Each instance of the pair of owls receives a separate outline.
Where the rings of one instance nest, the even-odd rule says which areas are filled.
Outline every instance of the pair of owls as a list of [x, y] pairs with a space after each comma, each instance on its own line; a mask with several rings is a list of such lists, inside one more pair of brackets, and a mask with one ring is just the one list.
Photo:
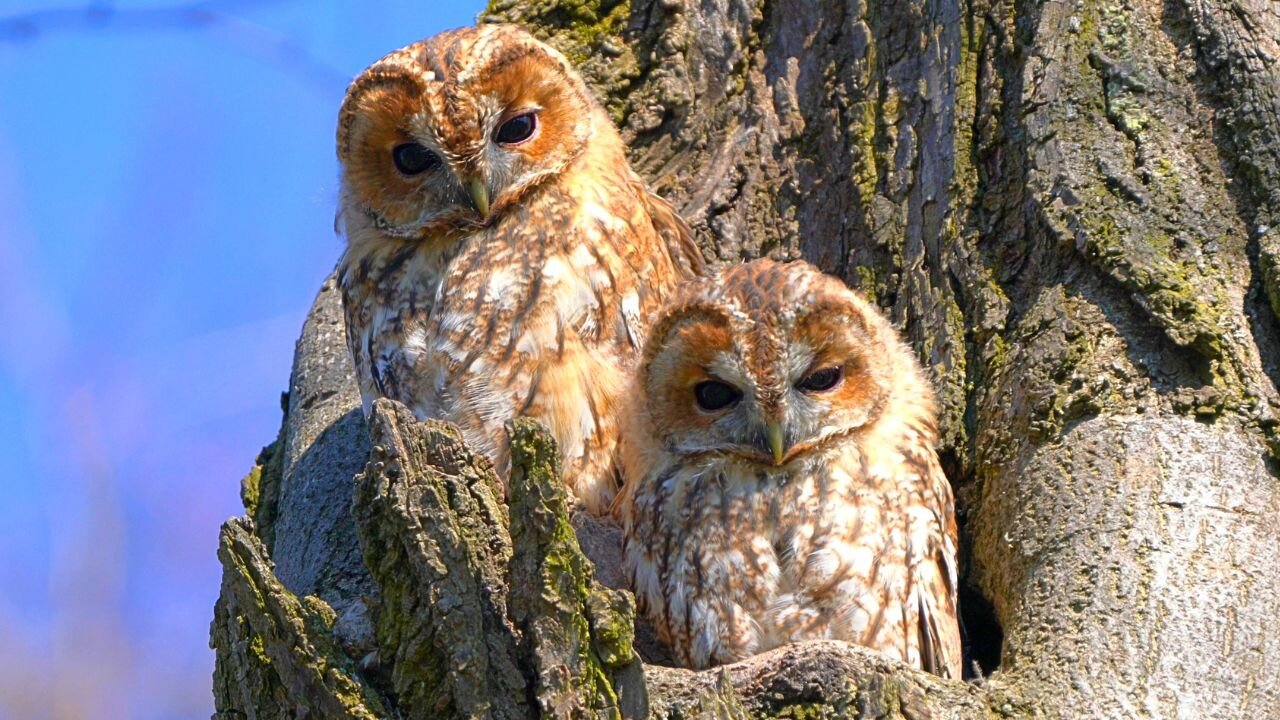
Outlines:
[[547, 425], [562, 451], [565, 483], [590, 512], [616, 515], [624, 527], [624, 556], [639, 603], [680, 663], [697, 668], [731, 662], [791, 641], [826, 637], [859, 643], [943, 676], [960, 677], [960, 646], [956, 610], [956, 532], [950, 488], [938, 465], [932, 394], [911, 354], [881, 314], [842, 283], [803, 263], [751, 262], [708, 276], [687, 228], [669, 204], [650, 192], [629, 166], [617, 131], [565, 57], [515, 27], [484, 26], [445, 33], [387, 55], [354, 80], [341, 109], [337, 141], [342, 173], [341, 216], [348, 244], [339, 267], [349, 342], [366, 408], [381, 395], [406, 403], [418, 417], [449, 420], [506, 475], [509, 462], [504, 424], [516, 416], [532, 416]]

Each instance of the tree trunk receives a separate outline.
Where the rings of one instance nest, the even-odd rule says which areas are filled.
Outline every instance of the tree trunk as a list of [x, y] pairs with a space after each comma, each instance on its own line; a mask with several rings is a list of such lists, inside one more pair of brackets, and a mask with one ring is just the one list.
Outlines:
[[366, 430], [346, 353], [336, 289], [325, 284], [300, 339], [281, 436], [244, 483], [248, 518], [227, 524], [220, 553], [226, 572], [214, 620], [216, 717], [410, 717], [1044, 717], [1280, 718], [1280, 396], [1280, 10], [1269, 0], [901, 0], [892, 3], [840, 0], [496, 0], [484, 19], [521, 22], [563, 49], [597, 87], [629, 143], [636, 168], [681, 209], [710, 258], [805, 257], [873, 297], [898, 323], [932, 373], [942, 403], [943, 460], [957, 491], [965, 553], [963, 612], [977, 682], [942, 681], [841, 643], [806, 643], [701, 674], [643, 663], [658, 656], [644, 630], [632, 641], [633, 599], [618, 590], [616, 530], [567, 514], [549, 442], [534, 426], [516, 423], [511, 510], [499, 500], [490, 470], [442, 426], [414, 423], [394, 404], [383, 402]]

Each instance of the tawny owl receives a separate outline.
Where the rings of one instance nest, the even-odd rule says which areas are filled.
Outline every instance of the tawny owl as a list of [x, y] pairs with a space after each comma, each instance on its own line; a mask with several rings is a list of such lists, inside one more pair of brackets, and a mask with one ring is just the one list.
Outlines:
[[509, 461], [504, 422], [516, 416], [531, 416], [548, 425], [563, 454], [565, 482], [592, 512], [603, 513], [616, 495], [616, 407], [649, 317], [677, 281], [700, 271], [702, 261], [685, 225], [669, 204], [649, 191], [629, 166], [617, 130], [563, 55], [516, 27], [489, 25], [446, 32], [397, 51], [376, 62], [353, 82], [341, 107], [337, 141], [342, 183], [340, 215], [348, 245], [339, 267], [349, 343], [367, 412], [374, 398], [384, 396], [404, 402], [419, 416], [457, 423], [472, 447], [491, 456], [504, 476]]
[[624, 555], [639, 602], [680, 663], [697, 668], [735, 661], [797, 639], [837, 639], [857, 643], [946, 677], [961, 677], [961, 654], [956, 595], [956, 530], [951, 489], [935, 453], [936, 430], [932, 392], [913, 356], [884, 317], [858, 294], [810, 265], [759, 260], [684, 285], [657, 314], [636, 372], [622, 437], [626, 483], [620, 502], [625, 541]]

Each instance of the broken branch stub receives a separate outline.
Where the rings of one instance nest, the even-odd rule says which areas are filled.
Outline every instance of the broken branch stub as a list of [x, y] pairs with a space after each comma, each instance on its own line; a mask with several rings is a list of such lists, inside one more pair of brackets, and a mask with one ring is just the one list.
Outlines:
[[534, 717], [525, 697], [526, 678], [519, 668], [516, 633], [507, 620], [506, 566], [512, 551], [506, 528], [506, 515], [489, 462], [470, 453], [456, 429], [438, 422], [419, 423], [403, 405], [387, 400], [377, 401], [370, 422], [373, 447], [365, 472], [357, 477], [353, 508], [367, 564], [382, 593], [376, 624], [382, 663], [390, 665], [390, 678], [402, 712], [411, 717], [488, 717], [510, 719]]
[[508, 532], [508, 513], [501, 500], [501, 485], [488, 461], [468, 451], [456, 429], [439, 422], [419, 422], [403, 405], [382, 399], [375, 404], [370, 426], [374, 446], [365, 472], [358, 476], [353, 508], [368, 566], [382, 593], [376, 624], [381, 657], [403, 714], [412, 717], [574, 718], [579, 717], [645, 717], [647, 709], [640, 663], [632, 647], [634, 612], [630, 596], [600, 586], [572, 531], [554, 443], [537, 424], [523, 420], [512, 425], [512, 528]]
[[215, 720], [283, 720], [295, 718], [389, 718], [379, 694], [357, 678], [351, 661], [341, 651], [333, 637], [334, 611], [313, 595], [300, 599], [281, 585], [251, 520], [237, 517], [222, 525], [218, 554], [223, 566], [221, 594], [215, 607], [210, 646], [217, 651], [214, 678]]
[[535, 671], [535, 692], [544, 718], [604, 717], [645, 717], [649, 712], [640, 661], [634, 649], [634, 601], [629, 594], [606, 588], [595, 580], [593, 566], [581, 550], [569, 520], [568, 505], [560, 475], [558, 452], [554, 442], [537, 422], [523, 418], [508, 425], [511, 441], [511, 510], [514, 553], [510, 567], [513, 592], [512, 618], [524, 633], [525, 648]]

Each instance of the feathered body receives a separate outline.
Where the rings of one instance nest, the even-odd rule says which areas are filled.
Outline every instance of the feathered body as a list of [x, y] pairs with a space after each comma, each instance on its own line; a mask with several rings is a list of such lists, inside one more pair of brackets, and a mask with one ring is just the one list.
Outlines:
[[682, 664], [698, 668], [735, 661], [788, 642], [809, 639], [838, 639], [858, 643], [943, 676], [960, 678], [961, 654], [956, 601], [956, 531], [951, 490], [937, 460], [933, 395], [912, 355], [882, 314], [841, 282], [804, 263], [781, 264], [764, 260], [730, 268], [718, 276], [689, 283], [658, 313], [634, 381], [623, 438], [626, 485], [621, 499], [626, 561], [640, 605]]
[[418, 417], [444, 419], [459, 426], [470, 445], [492, 457], [504, 477], [509, 463], [504, 423], [515, 416], [531, 416], [547, 424], [563, 452], [565, 481], [592, 512], [604, 513], [616, 493], [617, 406], [645, 331], [645, 321], [677, 282], [701, 269], [701, 260], [684, 224], [667, 202], [649, 192], [628, 164], [619, 136], [578, 75], [558, 52], [511, 26], [483, 26], [444, 33], [386, 56], [353, 81], [341, 111], [337, 141], [343, 184], [340, 214], [348, 244], [339, 267], [349, 343], [367, 412], [374, 398], [384, 396], [406, 403]]

